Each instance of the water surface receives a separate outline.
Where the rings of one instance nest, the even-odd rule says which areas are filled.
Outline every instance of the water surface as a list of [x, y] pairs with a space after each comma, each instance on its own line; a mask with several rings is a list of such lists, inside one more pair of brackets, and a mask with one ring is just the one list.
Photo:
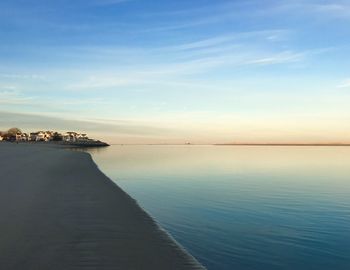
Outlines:
[[350, 270], [350, 148], [344, 147], [260, 147], [238, 146], [112, 146], [107, 148], [91, 150], [94, 159], [102, 170], [121, 187], [139, 202], [142, 207], [149, 213], [184, 247], [209, 269], [269, 270], [280, 269], [315, 269], [320, 270], [339, 269]]

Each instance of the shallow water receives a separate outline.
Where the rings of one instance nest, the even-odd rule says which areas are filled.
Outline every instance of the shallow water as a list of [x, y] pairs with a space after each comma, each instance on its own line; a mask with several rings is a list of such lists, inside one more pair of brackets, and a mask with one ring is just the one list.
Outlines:
[[96, 163], [108, 176], [133, 197], [184, 247], [209, 269], [269, 270], [280, 269], [326, 269], [350, 269], [350, 147], [260, 147], [238, 146], [112, 146], [107, 148], [90, 150]]

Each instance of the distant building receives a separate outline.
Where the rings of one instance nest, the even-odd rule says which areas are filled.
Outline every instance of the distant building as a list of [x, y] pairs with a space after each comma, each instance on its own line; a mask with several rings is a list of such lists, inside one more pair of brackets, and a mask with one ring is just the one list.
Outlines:
[[66, 132], [63, 136], [63, 140], [67, 142], [76, 142], [77, 138], [77, 134], [79, 133], [73, 132]]
[[53, 140], [54, 132], [52, 131], [45, 131], [44, 134], [44, 139], [45, 141], [49, 141]]
[[28, 141], [29, 139], [29, 135], [26, 133], [19, 133], [19, 131], [16, 135], [16, 141]]
[[85, 143], [89, 143], [93, 141], [95, 140], [93, 140], [88, 138], [87, 134], [83, 133], [79, 133], [71, 131], [67, 132], [64, 134], [52, 131], [40, 131], [28, 133], [22, 133], [19, 129], [17, 132], [10, 135], [8, 133], [0, 132], [0, 141], [15, 141], [20, 142], [29, 141], [38, 142], [59, 141], [63, 141], [71, 143], [80, 142]]
[[88, 141], [90, 140], [87, 135], [88, 134], [82, 134], [75, 132], [66, 132], [63, 136], [63, 141], [70, 142], [75, 142]]
[[39, 141], [43, 140], [44, 136], [43, 132], [39, 131], [40, 132], [31, 132], [29, 137], [30, 139], [30, 141]]
[[79, 141], [89, 141], [89, 139], [87, 135], [88, 134], [78, 134], [77, 139]]
[[30, 133], [29, 140], [32, 141], [47, 141], [45, 142], [52, 140], [54, 132], [50, 131], [37, 131], [39, 132], [34, 132]]

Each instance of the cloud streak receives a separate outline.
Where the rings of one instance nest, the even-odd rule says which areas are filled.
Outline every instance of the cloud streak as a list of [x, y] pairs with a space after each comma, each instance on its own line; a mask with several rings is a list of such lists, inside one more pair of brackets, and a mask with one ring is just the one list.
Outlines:
[[44, 80], [45, 78], [45, 76], [36, 74], [12, 74], [0, 73], [0, 78], [16, 80]]
[[169, 131], [168, 129], [139, 124], [128, 121], [129, 122], [115, 120], [111, 123], [107, 123], [103, 121], [88, 121], [65, 119], [62, 118], [45, 116], [37, 114], [25, 114], [0, 111], [0, 128], [4, 130], [13, 126], [17, 126], [26, 130], [58, 130], [63, 131], [74, 130], [82, 132], [105, 133], [109, 134], [112, 133], [117, 136], [119, 134], [145, 136], [153, 136], [166, 135]]
[[93, 0], [92, 5], [99, 6], [109, 6], [113, 5], [122, 4], [124, 3], [134, 1], [132, 0], [97, 0], [99, 1], [94, 1]]
[[348, 79], [344, 81], [336, 87], [340, 88], [350, 88], [350, 79]]
[[3, 105], [17, 105], [30, 104], [33, 100], [34, 99], [30, 97], [26, 97], [22, 95], [17, 91], [15, 87], [5, 87], [0, 86], [0, 104]]

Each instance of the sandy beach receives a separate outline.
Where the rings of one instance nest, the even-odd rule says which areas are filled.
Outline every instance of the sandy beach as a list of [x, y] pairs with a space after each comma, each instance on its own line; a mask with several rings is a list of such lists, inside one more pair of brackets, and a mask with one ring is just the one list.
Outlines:
[[62, 147], [42, 144], [28, 144], [0, 143], [1, 160], [0, 165], [0, 269], [13, 270], [42, 270], [55, 269], [59, 270], [86, 269], [204, 269], [197, 261], [168, 236], [138, 204], [99, 170], [88, 153], [71, 151]]

